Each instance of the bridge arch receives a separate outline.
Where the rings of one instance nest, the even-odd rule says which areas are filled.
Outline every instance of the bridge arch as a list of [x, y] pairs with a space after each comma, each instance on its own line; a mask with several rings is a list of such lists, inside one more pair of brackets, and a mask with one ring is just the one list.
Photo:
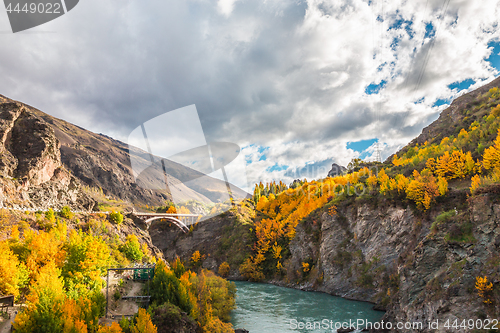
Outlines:
[[154, 216], [156, 217], [151, 217], [147, 219], [144, 221], [148, 227], [148, 229], [149, 229], [153, 221], [162, 219], [169, 220], [175, 225], [179, 228], [185, 233], [189, 231], [189, 228], [180, 220], [176, 218], [169, 216], [168, 217], [162, 216]]

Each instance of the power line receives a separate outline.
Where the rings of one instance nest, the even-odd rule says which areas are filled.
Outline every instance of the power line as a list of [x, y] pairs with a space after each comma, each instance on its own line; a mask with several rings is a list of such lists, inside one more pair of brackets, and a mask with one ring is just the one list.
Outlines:
[[[424, 63], [418, 76], [417, 83], [414, 88], [412, 92], [413, 95], [411, 101], [415, 98], [416, 93], [420, 87], [425, 71], [429, 61], [431, 52], [434, 46], [443, 21], [444, 20], [444, 16], [447, 11], [449, 4], [451, 0], [445, 0], [440, 15], [441, 19], [438, 26], [435, 31], [434, 38], [432, 38], [426, 53], [424, 57]], [[411, 110], [407, 110], [404, 115], [399, 130], [403, 128], [405, 122]], [[409, 79], [410, 71], [406, 80], [406, 85]], [[426, 7], [427, 9], [428, 0], [427, 0]], [[412, 64], [415, 62], [413, 60]]]

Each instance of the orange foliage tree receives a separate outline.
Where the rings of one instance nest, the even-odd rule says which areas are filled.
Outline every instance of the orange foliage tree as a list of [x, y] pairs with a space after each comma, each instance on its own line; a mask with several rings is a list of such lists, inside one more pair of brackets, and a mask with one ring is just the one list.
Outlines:
[[407, 197], [412, 200], [417, 204], [417, 207], [426, 210], [430, 208], [431, 203], [439, 194], [439, 189], [435, 178], [430, 170], [425, 169], [420, 173], [416, 170], [414, 170], [413, 175], [414, 179], [410, 181], [406, 190]]

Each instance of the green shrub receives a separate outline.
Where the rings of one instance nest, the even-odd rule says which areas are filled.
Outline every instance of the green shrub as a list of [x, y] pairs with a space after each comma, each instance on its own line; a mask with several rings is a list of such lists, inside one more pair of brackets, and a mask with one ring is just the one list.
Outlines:
[[123, 221], [123, 215], [119, 212], [111, 211], [113, 212], [109, 213], [109, 221], [116, 224], [120, 225]]
[[476, 240], [474, 236], [473, 235], [473, 225], [469, 222], [465, 222], [460, 225], [455, 225], [451, 226], [451, 227], [448, 234], [444, 237], [446, 241], [457, 242], [470, 243], [474, 243]]
[[183, 285], [181, 285], [180, 281], [172, 271], [168, 270], [163, 262], [161, 262], [156, 266], [154, 278], [151, 281], [150, 288], [151, 302], [158, 305], [169, 303], [177, 306], [187, 313], [194, 307], [189, 298], [188, 292]]
[[121, 294], [119, 290], [117, 289], [116, 289], [113, 295], [114, 300], [117, 301], [121, 298]]
[[144, 255], [141, 249], [140, 244], [136, 236], [134, 235], [129, 235], [126, 242], [120, 246], [120, 251], [124, 253], [127, 258], [132, 261], [141, 261]]
[[49, 210], [45, 212], [45, 217], [49, 222], [54, 223], [55, 221], [55, 214], [52, 208], [49, 209]]
[[64, 206], [59, 213], [60, 216], [67, 219], [71, 219], [75, 216], [74, 215], [71, 211], [70, 207], [68, 206]]
[[452, 217], [456, 215], [455, 209], [444, 212], [443, 212], [437, 216], [435, 221], [438, 225], [449, 221]]
[[436, 218], [434, 222], [433, 222], [431, 226], [431, 230], [434, 234], [435, 233], [438, 231], [438, 226], [448, 222], [456, 215], [456, 211], [453, 209], [448, 211], [440, 213]]

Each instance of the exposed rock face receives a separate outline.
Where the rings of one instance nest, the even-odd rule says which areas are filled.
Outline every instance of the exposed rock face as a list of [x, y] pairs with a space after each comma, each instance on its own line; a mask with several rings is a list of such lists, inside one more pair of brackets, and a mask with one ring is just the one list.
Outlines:
[[333, 177], [344, 174], [346, 170], [346, 168], [335, 163], [333, 163], [332, 166], [331, 170], [328, 172], [327, 177]]
[[0, 205], [9, 207], [13, 206], [28, 207], [43, 209], [50, 207], [59, 208], [66, 205], [78, 210], [88, 210], [93, 208], [95, 203], [90, 197], [80, 191], [78, 180], [62, 167], [60, 152], [60, 143], [51, 127], [42, 119], [38, 117], [22, 104], [0, 99], [0, 181], [2, 185], [2, 191], [0, 199]]
[[[444, 325], [448, 321], [485, 318], [499, 312], [499, 305], [486, 306], [477, 294], [475, 287], [476, 276], [486, 276], [495, 284], [500, 283], [500, 203], [498, 199], [499, 187], [467, 201], [465, 191], [453, 193], [451, 201], [440, 205], [431, 212], [424, 213], [384, 201], [365, 203], [347, 202], [338, 208], [338, 213], [332, 217], [327, 211], [320, 215], [313, 225], [301, 223], [297, 226], [296, 235], [290, 244], [290, 256], [285, 263], [287, 277], [268, 281], [280, 285], [307, 290], [315, 290], [352, 299], [374, 302], [378, 308], [387, 309], [383, 320], [393, 322], [423, 322], [425, 332], [448, 332]], [[230, 250], [223, 251], [217, 250], [224, 245], [225, 232], [238, 226], [234, 216], [230, 215], [203, 222], [188, 234], [182, 234], [173, 227], [162, 224], [152, 228], [151, 235], [154, 244], [160, 248], [170, 260], [179, 256], [188, 263], [194, 251], [198, 250], [207, 256], [203, 263], [204, 267], [216, 270], [222, 261], [228, 261], [227, 254]], [[460, 241], [453, 241], [447, 238], [457, 226], [471, 224], [473, 238]], [[449, 221], [437, 226], [437, 231], [431, 228], [438, 214], [455, 209], [460, 204], [457, 215]], [[306, 280], [296, 274], [301, 271], [301, 263], [310, 261], [314, 266]], [[441, 324], [437, 331], [426, 328], [427, 323], [437, 319]], [[239, 278], [236, 265], [231, 265], [232, 278]], [[468, 332], [459, 328], [453, 332]], [[398, 332], [418, 332], [404, 329]], [[233, 240], [243, 242], [243, 238]]]
[[[474, 197], [466, 208], [454, 219], [438, 227], [438, 231], [432, 231], [431, 226], [440, 210], [421, 216], [415, 216], [411, 209], [400, 207], [372, 207], [365, 204], [347, 206], [334, 217], [324, 212], [321, 218], [321, 236], [318, 243], [299, 225], [296, 236], [290, 245], [291, 258], [286, 271], [293, 272], [300, 268], [300, 263], [312, 258], [317, 268], [305, 283], [298, 285], [301, 289], [321, 291], [348, 298], [375, 302], [382, 305], [387, 304], [388, 311], [382, 320], [394, 322], [423, 322], [425, 332], [446, 332], [451, 330], [444, 327], [447, 320], [451, 323], [456, 320], [485, 318], [499, 312], [499, 304], [487, 306], [477, 294], [475, 284], [477, 276], [487, 276], [495, 285], [500, 279], [500, 205], [497, 200], [497, 190], [479, 197]], [[452, 241], [448, 238], [456, 226], [471, 223], [473, 240]], [[426, 325], [438, 318], [440, 325], [438, 330], [430, 330]], [[279, 283], [296, 288], [293, 283], [283, 281]], [[453, 332], [469, 332], [464, 328], [457, 328]], [[399, 330], [399, 332], [416, 332], [419, 330]], [[392, 295], [387, 299], [388, 289], [392, 290]], [[324, 279], [319, 282], [320, 275]], [[292, 275], [287, 278], [297, 278]]]

